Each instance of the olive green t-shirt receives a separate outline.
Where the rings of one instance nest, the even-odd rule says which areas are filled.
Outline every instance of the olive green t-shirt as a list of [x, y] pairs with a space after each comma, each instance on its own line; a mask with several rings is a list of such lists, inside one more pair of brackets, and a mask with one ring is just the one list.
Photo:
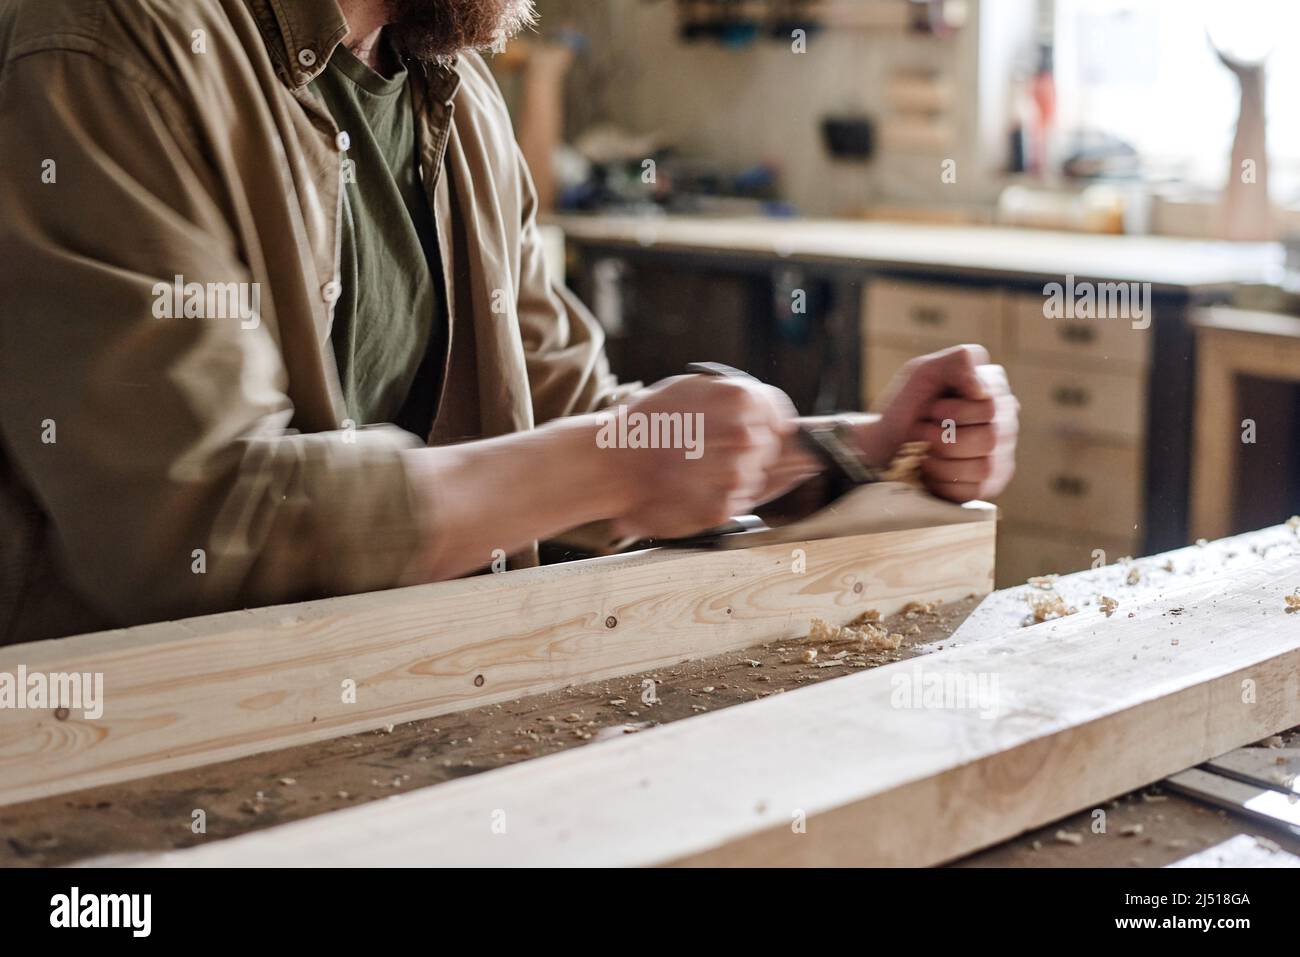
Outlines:
[[417, 154], [419, 146], [406, 70], [385, 78], [340, 44], [312, 86], [347, 139], [340, 264], [341, 294], [335, 305], [331, 339], [348, 413], [359, 425], [391, 422], [425, 439], [431, 426], [440, 385], [447, 337], [439, 280], [433, 266], [439, 262], [434, 220], [421, 182]]

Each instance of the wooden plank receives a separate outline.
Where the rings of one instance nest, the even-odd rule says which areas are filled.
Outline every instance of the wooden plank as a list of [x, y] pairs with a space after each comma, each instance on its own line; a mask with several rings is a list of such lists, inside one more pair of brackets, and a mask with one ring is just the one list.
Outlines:
[[[1109, 619], [1093, 611], [654, 729], [368, 805], [147, 861], [180, 865], [475, 865], [524, 864], [925, 865], [951, 860], [1300, 723], [1300, 620], [1285, 611], [1284, 596], [1300, 587], [1300, 557], [1289, 557], [1191, 584]], [[954, 706], [906, 708], [896, 692], [917, 682], [980, 677], [998, 681], [992, 712]]]
[[[956, 524], [723, 552], [658, 550], [416, 587], [0, 648], [0, 671], [103, 673], [105, 709], [100, 719], [42, 710], [0, 710], [0, 805], [348, 734], [804, 634], [813, 615], [843, 622], [872, 607], [887, 615], [911, 600], [953, 600], [991, 589], [996, 511], [945, 505]], [[344, 699], [347, 681], [356, 682], [355, 702]]]
[[1244, 867], [1259, 868], [1300, 868], [1300, 858], [1279, 848], [1270, 841], [1266, 843], [1253, 836], [1242, 834], [1166, 866], [1173, 868], [1221, 868], [1225, 867], [1240, 868]]

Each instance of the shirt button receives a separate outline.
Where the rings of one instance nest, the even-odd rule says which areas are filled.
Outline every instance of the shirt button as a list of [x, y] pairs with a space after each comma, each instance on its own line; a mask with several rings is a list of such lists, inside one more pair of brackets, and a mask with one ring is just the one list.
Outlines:
[[310, 48], [304, 48], [297, 54], [297, 59], [301, 66], [310, 69], [317, 63], [317, 56], [315, 51]]
[[321, 292], [323, 300], [329, 304], [335, 303], [339, 298], [341, 294], [341, 283], [335, 280], [331, 280], [323, 286]]
[[345, 131], [339, 131], [335, 140], [336, 148], [341, 152], [347, 151], [350, 147], [350, 135]]

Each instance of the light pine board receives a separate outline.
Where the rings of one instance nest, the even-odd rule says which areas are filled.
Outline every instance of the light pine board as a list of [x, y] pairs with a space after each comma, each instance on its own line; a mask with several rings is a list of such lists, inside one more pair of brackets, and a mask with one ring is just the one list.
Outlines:
[[[391, 799], [148, 860], [148, 864], [207, 865], [928, 865], [951, 860], [1300, 723], [1300, 616], [1287, 614], [1283, 597], [1300, 586], [1300, 558], [1288, 557], [1191, 584], [1109, 618], [1092, 611], [679, 722], [632, 736], [541, 758]], [[891, 705], [896, 678], [914, 675], [997, 675], [999, 694], [995, 718], [956, 708], [905, 709]], [[802, 812], [806, 833], [795, 833], [791, 824]]]
[[[888, 615], [911, 600], [953, 600], [991, 590], [996, 511], [950, 506], [956, 524], [723, 552], [660, 550], [428, 585], [0, 648], [0, 671], [103, 672], [104, 717], [87, 721], [78, 711], [60, 721], [52, 711], [0, 710], [0, 805], [165, 772], [348, 734], [806, 634], [812, 615], [841, 623], [872, 607]], [[344, 703], [342, 689], [346, 679], [356, 682], [356, 703]], [[805, 570], [793, 570], [798, 551], [804, 555]]]

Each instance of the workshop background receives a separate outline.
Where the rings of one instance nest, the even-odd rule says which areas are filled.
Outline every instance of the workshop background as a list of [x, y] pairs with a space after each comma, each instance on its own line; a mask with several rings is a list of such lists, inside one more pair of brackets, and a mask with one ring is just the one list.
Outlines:
[[[999, 587], [1277, 523], [1299, 509], [1296, 378], [1300, 375], [1300, 126], [1293, 114], [1300, 73], [1300, 4], [1259, 0], [539, 0], [539, 26], [493, 61], [534, 174], [555, 264], [603, 322], [619, 376], [652, 382], [702, 358], [742, 367], [785, 389], [804, 414], [868, 407], [906, 358], [963, 341], [981, 341], [1005, 367], [1023, 405], [1018, 475], [1000, 501]], [[1130, 294], [1139, 317], [1048, 313], [1053, 289], [1072, 299], [1088, 287]]]

